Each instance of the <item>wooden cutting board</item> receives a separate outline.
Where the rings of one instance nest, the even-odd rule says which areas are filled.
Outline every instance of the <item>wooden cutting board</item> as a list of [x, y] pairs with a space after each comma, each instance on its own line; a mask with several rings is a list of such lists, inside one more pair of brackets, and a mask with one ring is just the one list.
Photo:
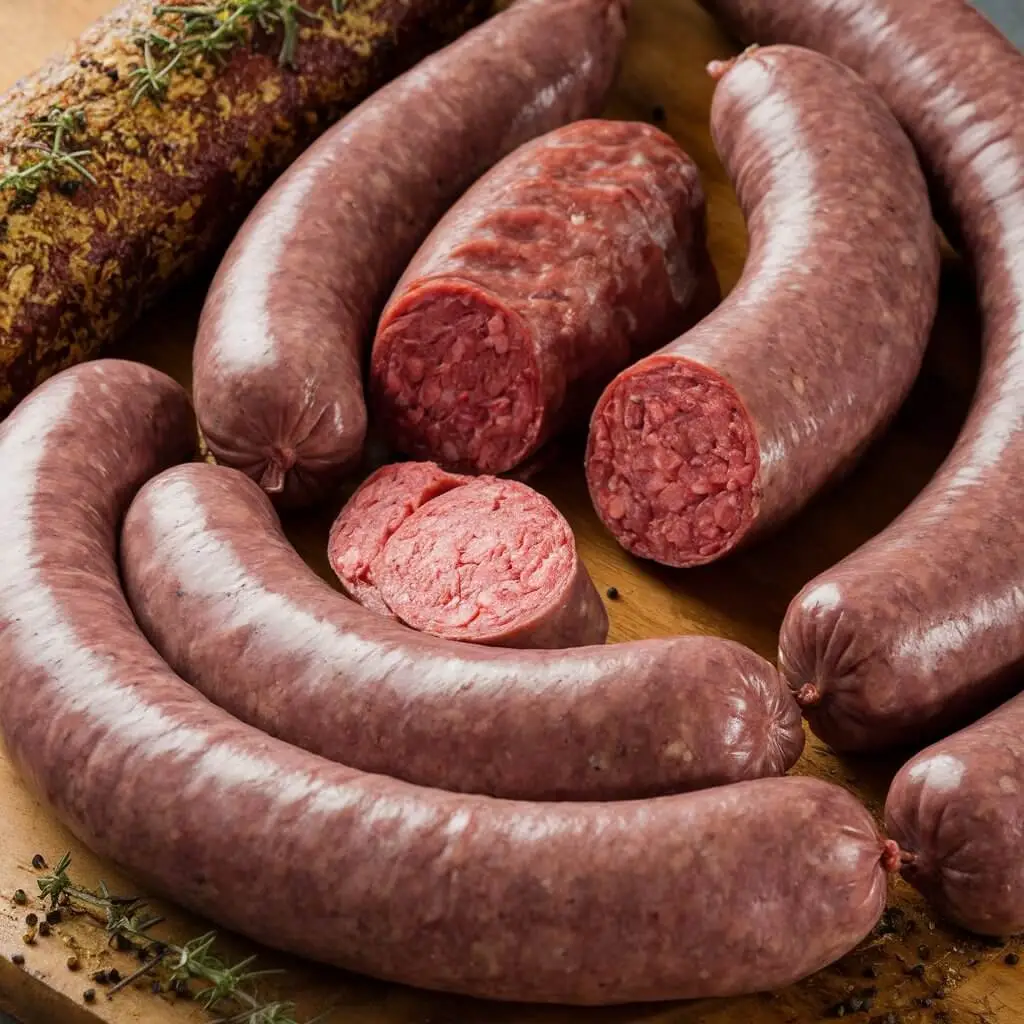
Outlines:
[[[689, 572], [664, 570], [629, 559], [602, 529], [591, 510], [584, 487], [578, 440], [559, 444], [532, 482], [557, 502], [577, 531], [581, 551], [600, 589], [615, 585], [621, 597], [610, 604], [613, 641], [686, 632], [714, 633], [743, 641], [771, 659], [785, 606], [803, 583], [886, 525], [919, 491], [950, 447], [966, 409], [976, 373], [978, 332], [971, 289], [958, 263], [948, 258], [935, 340], [922, 378], [894, 427], [850, 479], [821, 498], [784, 533], [725, 564]], [[262, 998], [295, 1000], [300, 1021], [327, 1011], [327, 1024], [687, 1024], [783, 1024], [833, 1019], [836, 1004], [865, 989], [877, 989], [870, 1010], [848, 1015], [850, 1020], [889, 1023], [1009, 1024], [1024, 1019], [1024, 965], [1016, 969], [1004, 961], [1013, 946], [990, 946], [940, 925], [911, 889], [897, 881], [890, 892], [896, 914], [854, 954], [799, 986], [774, 994], [724, 1001], [601, 1010], [499, 1006], [417, 992], [302, 964], [260, 949], [262, 964], [285, 971], [263, 983]], [[83, 848], [29, 795], [0, 753], [0, 1006], [25, 1024], [89, 1022], [183, 1024], [210, 1019], [194, 1003], [153, 993], [147, 980], [109, 999], [89, 975], [100, 967], [133, 968], [129, 956], [110, 951], [102, 928], [81, 919], [56, 925], [51, 936], [24, 943], [26, 907], [14, 904], [14, 890], [37, 891], [30, 861], [37, 851], [53, 863], [65, 849], [73, 854], [72, 875], [93, 887], [102, 877], [114, 892], [135, 893], [132, 883]], [[706, 125], [712, 88], [703, 65], [736, 50], [692, 0], [635, 0], [628, 56], [608, 113], [613, 116], [659, 121], [692, 154], [702, 168], [709, 198], [711, 250], [726, 290], [736, 283], [745, 253], [745, 230], [734, 197], [711, 145]], [[0, 87], [6, 87], [113, 4], [110, 0], [0, 0]], [[188, 383], [191, 343], [205, 281], [171, 299], [137, 331], [121, 353], [160, 366]], [[898, 759], [867, 761], [837, 758], [812, 737], [798, 769], [852, 787], [877, 813]], [[292, 538], [309, 562], [324, 574], [328, 513], [289, 523]], [[180, 943], [207, 930], [207, 924], [157, 904], [169, 916], [163, 935]], [[252, 953], [247, 943], [224, 939], [225, 956]], [[82, 966], [75, 972], [66, 965], [73, 951]], [[97, 989], [94, 1003], [82, 999], [86, 988]]]

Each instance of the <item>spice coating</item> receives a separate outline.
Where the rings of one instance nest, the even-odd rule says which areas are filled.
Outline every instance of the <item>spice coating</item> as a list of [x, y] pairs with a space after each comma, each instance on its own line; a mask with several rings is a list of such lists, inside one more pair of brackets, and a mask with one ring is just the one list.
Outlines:
[[185, 64], [168, 78], [168, 90], [158, 106], [149, 96], [134, 104], [135, 72], [144, 58], [137, 38], [149, 30], [169, 31], [156, 17], [152, 0], [131, 0], [91, 26], [66, 52], [15, 85], [0, 100], [0, 176], [38, 157], [28, 146], [40, 142], [32, 122], [47, 118], [53, 110], [81, 110], [85, 122], [73, 138], [74, 147], [88, 152], [81, 165], [96, 179], [95, 185], [77, 174], [42, 183], [34, 202], [12, 187], [0, 189], [0, 417], [42, 380], [62, 367], [83, 360], [119, 336], [154, 300], [218, 252], [268, 182], [343, 111], [483, 13], [483, 0], [351, 0], [338, 16], [327, 2], [306, 5], [325, 20], [302, 19], [293, 68], [279, 65], [280, 39], [258, 33], [222, 54], [223, 65], [209, 60]]

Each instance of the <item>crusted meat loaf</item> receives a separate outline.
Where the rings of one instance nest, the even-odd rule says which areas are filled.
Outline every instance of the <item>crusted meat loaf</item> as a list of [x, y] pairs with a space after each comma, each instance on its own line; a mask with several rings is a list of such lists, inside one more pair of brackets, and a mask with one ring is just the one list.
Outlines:
[[35, 197], [9, 183], [0, 189], [0, 416], [53, 371], [86, 358], [117, 337], [150, 303], [219, 250], [266, 186], [319, 132], [367, 94], [486, 13], [487, 0], [348, 0], [342, 13], [334, 15], [331, 3], [310, 1], [302, 5], [319, 17], [302, 16], [292, 66], [281, 65], [282, 32], [245, 32], [223, 56], [223, 63], [183, 61], [167, 78], [162, 98], [145, 93], [133, 103], [143, 79], [134, 73], [145, 60], [139, 38], [151, 30], [170, 37], [182, 28], [180, 17], [157, 21], [152, 0], [133, 0], [94, 24], [65, 52], [0, 96], [0, 180], [40, 158], [36, 145], [52, 146], [53, 130], [33, 125], [58, 108], [85, 116], [63, 140], [63, 151], [89, 153], [80, 161], [96, 184], [74, 171], [44, 180]]

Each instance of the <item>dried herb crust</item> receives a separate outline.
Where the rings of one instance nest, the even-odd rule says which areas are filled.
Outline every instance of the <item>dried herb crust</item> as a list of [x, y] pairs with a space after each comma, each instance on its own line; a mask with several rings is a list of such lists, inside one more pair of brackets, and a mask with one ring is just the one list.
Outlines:
[[[282, 31], [253, 24], [227, 51], [182, 62], [168, 75], [162, 95], [140, 90], [138, 69], [144, 65], [143, 36], [183, 30], [181, 15], [159, 16], [151, 0], [131, 0], [91, 26], [68, 50], [0, 97], [0, 181], [9, 180], [0, 190], [0, 417], [47, 376], [96, 352], [114, 340], [158, 297], [220, 251], [261, 193], [294, 157], [330, 124], [375, 89], [482, 17], [490, 6], [485, 0], [347, 0], [338, 14], [331, 0], [304, 3], [301, 15], [292, 64], [282, 63]], [[58, 152], [77, 154], [80, 170], [63, 162], [19, 189], [9, 176], [54, 152], [55, 119], [67, 126]]]

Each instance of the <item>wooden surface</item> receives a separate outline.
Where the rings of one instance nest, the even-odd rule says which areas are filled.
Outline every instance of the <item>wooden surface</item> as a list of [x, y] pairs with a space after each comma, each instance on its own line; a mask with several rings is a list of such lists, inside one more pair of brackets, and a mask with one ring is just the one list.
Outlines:
[[[802, 584], [889, 522], [923, 485], [952, 443], [972, 389], [977, 359], [977, 333], [970, 288], [957, 264], [949, 260], [936, 336], [922, 379], [894, 427], [852, 477], [823, 497], [782, 534], [725, 564], [689, 572], [661, 570], [630, 560], [600, 527], [585, 496], [578, 439], [562, 442], [532, 482], [555, 499], [577, 530], [581, 550], [600, 589], [615, 584], [622, 598], [610, 605], [614, 640], [687, 632], [716, 633], [743, 641], [771, 659], [784, 607]], [[265, 997], [293, 999], [308, 1017], [328, 1010], [328, 1024], [627, 1024], [778, 1024], [829, 1019], [828, 1009], [857, 989], [877, 987], [872, 1009], [847, 1018], [888, 1024], [888, 1012], [901, 1024], [936, 1021], [1006, 1024], [1024, 1019], [1024, 964], [1016, 970], [1003, 961], [1010, 947], [990, 947], [936, 923], [913, 891], [898, 881], [891, 890], [891, 904], [905, 913], [897, 931], [873, 936], [846, 960], [786, 992], [737, 1000], [592, 1011], [491, 1005], [414, 992], [264, 954], [265, 965], [286, 967], [285, 975], [265, 982]], [[86, 885], [105, 879], [113, 891], [133, 893], [131, 883], [87, 853], [26, 792], [0, 755], [0, 1009], [15, 1013], [25, 1024], [152, 1021], [156, 1024], [181, 1024], [206, 1019], [194, 1004], [132, 988], [86, 1007], [81, 996], [97, 966], [132, 967], [123, 954], [110, 953], [101, 929], [82, 920], [58, 925], [51, 937], [23, 944], [25, 909], [10, 899], [16, 887], [35, 892], [31, 855], [41, 851], [52, 863], [66, 848], [74, 854], [73, 874]], [[691, 0], [636, 0], [628, 56], [609, 114], [652, 120], [658, 107], [666, 114], [665, 126], [700, 163], [709, 197], [711, 248], [725, 289], [734, 285], [744, 260], [745, 232], [732, 192], [710, 144], [706, 124], [712, 88], [703, 64], [734, 49]], [[109, 0], [0, 0], [0, 87], [10, 83], [110, 6]], [[122, 353], [154, 363], [187, 382], [190, 344], [205, 282], [199, 282], [143, 324]], [[898, 757], [882, 763], [837, 759], [813, 738], [797, 770], [833, 779], [856, 790], [877, 813]], [[289, 525], [296, 545], [321, 572], [329, 511]], [[164, 934], [180, 942], [207, 930], [203, 922], [171, 912]], [[65, 964], [70, 948], [76, 949], [84, 969], [71, 973]], [[227, 953], [250, 951], [246, 943], [226, 941]], [[25, 966], [15, 967], [9, 957], [21, 952]], [[922, 962], [924, 978], [909, 969]]]

